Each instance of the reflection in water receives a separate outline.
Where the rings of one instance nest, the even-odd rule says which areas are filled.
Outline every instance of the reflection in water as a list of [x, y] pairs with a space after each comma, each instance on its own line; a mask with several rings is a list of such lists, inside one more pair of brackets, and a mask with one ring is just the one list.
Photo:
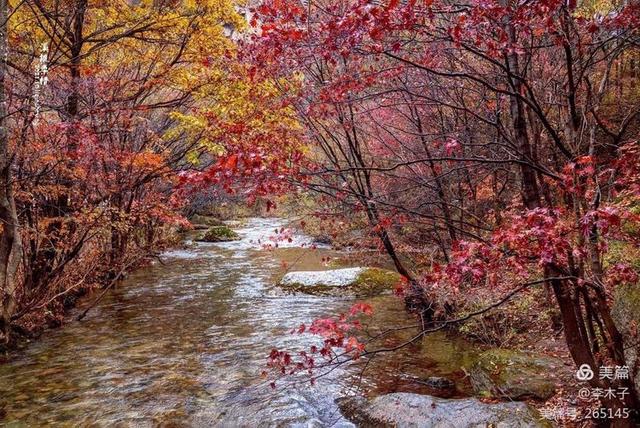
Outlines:
[[[282, 262], [297, 262], [296, 269], [323, 269], [321, 261], [331, 251], [302, 248], [310, 243], [305, 237], [295, 236], [292, 242], [281, 243], [278, 250], [264, 250], [263, 245], [284, 222], [277, 219], [252, 219], [239, 231], [242, 241], [219, 244], [192, 243], [190, 249], [170, 251], [162, 257], [165, 262], [135, 272], [81, 322], [71, 322], [62, 329], [48, 332], [9, 363], [0, 367], [0, 406], [5, 406], [6, 416], [0, 423], [4, 426], [65, 425], [120, 426], [291, 426], [351, 426], [340, 415], [334, 401], [352, 382], [343, 368], [320, 380], [315, 387], [307, 385], [271, 390], [259, 376], [271, 348], [300, 349], [317, 341], [314, 337], [288, 334], [292, 328], [318, 317], [337, 313], [352, 304], [339, 298], [284, 294], [273, 284], [282, 271]], [[458, 343], [443, 337], [434, 337], [406, 351], [402, 358], [382, 356], [376, 360], [363, 382], [373, 390], [408, 389], [399, 379], [399, 372], [423, 375], [436, 373], [460, 378], [459, 364], [449, 361], [466, 355]], [[407, 323], [407, 319], [399, 303], [391, 297], [379, 297], [370, 300], [378, 312], [373, 322], [380, 325]]]

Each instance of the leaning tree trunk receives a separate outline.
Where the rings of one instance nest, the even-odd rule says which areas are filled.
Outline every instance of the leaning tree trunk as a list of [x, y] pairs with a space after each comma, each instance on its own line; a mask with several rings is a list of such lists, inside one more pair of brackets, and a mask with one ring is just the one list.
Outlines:
[[9, 149], [7, 123], [8, 110], [5, 89], [5, 79], [7, 68], [8, 44], [7, 34], [8, 0], [0, 0], [0, 229], [0, 298], [1, 302], [0, 327], [2, 334], [2, 345], [7, 345], [11, 338], [11, 319], [16, 307], [17, 281], [16, 277], [21, 256], [22, 247], [15, 204], [13, 195], [11, 171], [12, 157]]

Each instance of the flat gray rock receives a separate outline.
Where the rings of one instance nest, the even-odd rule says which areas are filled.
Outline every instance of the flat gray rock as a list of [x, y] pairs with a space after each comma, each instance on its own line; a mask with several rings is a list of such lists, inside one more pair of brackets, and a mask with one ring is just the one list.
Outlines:
[[484, 427], [505, 428], [546, 427], [551, 425], [536, 412], [524, 402], [484, 403], [475, 398], [461, 399], [446, 399], [411, 393], [393, 393], [376, 397], [370, 401], [363, 398], [355, 397], [344, 398], [337, 400], [338, 404], [346, 418], [363, 427], [413, 427], [436, 428], [475, 428]]
[[369, 296], [392, 292], [394, 285], [401, 281], [401, 277], [397, 272], [373, 267], [356, 267], [319, 271], [299, 271], [286, 273], [278, 284], [285, 290], [292, 292], [299, 292], [317, 295], [344, 295]]
[[364, 268], [356, 267], [358, 268], [349, 268], [321, 271], [296, 271], [285, 274], [280, 283], [285, 286], [298, 285], [309, 287], [322, 285], [325, 286], [338, 287], [351, 285], [357, 281], [361, 273], [365, 272]]

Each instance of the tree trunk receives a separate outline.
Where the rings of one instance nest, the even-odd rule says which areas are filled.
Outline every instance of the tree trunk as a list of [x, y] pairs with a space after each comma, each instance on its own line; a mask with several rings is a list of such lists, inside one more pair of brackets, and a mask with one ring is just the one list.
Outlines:
[[[524, 205], [528, 209], [532, 209], [539, 206], [540, 200], [538, 187], [535, 170], [528, 164], [532, 162], [532, 150], [528, 135], [525, 109], [522, 100], [514, 96], [510, 96], [510, 111], [513, 124], [514, 135], [521, 159], [520, 167], [522, 178], [522, 196]], [[520, 94], [524, 91], [521, 79], [521, 72], [517, 53], [509, 53], [507, 56], [507, 66], [510, 72], [509, 80], [514, 92]], [[509, 22], [508, 32], [509, 31], [511, 42], [515, 44], [515, 27]]]

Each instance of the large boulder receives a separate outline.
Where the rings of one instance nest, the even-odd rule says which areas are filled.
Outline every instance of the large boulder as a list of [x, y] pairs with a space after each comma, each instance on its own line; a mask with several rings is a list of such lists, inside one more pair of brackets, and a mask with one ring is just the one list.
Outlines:
[[213, 226], [208, 229], [194, 240], [201, 242], [225, 242], [239, 240], [240, 238], [237, 233], [227, 226]]
[[344, 416], [361, 427], [410, 427], [433, 428], [457, 428], [486, 427], [507, 428], [546, 427], [550, 426], [536, 411], [523, 402], [484, 403], [475, 398], [461, 399], [447, 399], [411, 393], [391, 393], [368, 400], [359, 397], [339, 398], [337, 402]]
[[400, 281], [401, 277], [398, 273], [384, 269], [358, 267], [321, 271], [302, 271], [290, 272], [284, 275], [279, 284], [282, 288], [292, 291], [323, 295], [350, 292], [369, 295], [378, 294], [386, 290], [391, 290], [393, 286]]
[[626, 285], [617, 288], [612, 309], [612, 316], [616, 325], [620, 331], [623, 337], [625, 345], [625, 353], [626, 363], [629, 367], [631, 372], [636, 373], [635, 379], [635, 389], [640, 395], [640, 346], [631, 346], [640, 342], [640, 334], [638, 333], [640, 326], [640, 284]]
[[475, 393], [484, 397], [493, 397], [514, 399], [533, 398], [545, 400], [554, 395], [556, 388], [552, 375], [563, 365], [562, 361], [550, 357], [533, 355], [506, 349], [492, 349], [479, 355], [469, 370], [470, 378]]

